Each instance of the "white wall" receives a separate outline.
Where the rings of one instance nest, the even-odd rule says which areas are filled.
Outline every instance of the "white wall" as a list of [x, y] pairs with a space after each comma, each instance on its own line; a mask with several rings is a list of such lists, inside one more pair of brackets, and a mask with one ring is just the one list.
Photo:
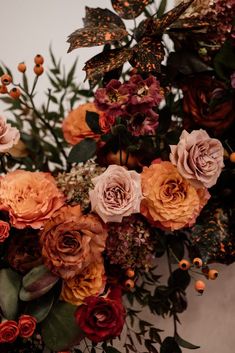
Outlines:
[[[62, 59], [66, 66], [70, 66], [76, 56], [80, 58], [77, 74], [78, 83], [82, 82], [85, 76], [81, 69], [87, 59], [98, 51], [93, 48], [76, 50], [69, 54], [66, 53], [68, 47], [66, 36], [76, 29], [82, 26], [82, 19], [85, 9], [85, 5], [92, 7], [110, 7], [110, 0], [105, 0], [0, 0], [0, 59], [16, 73], [16, 79], [21, 76], [16, 70], [17, 64], [24, 60], [28, 66], [28, 73], [33, 67], [33, 58], [35, 54], [41, 53], [46, 59], [45, 68], [48, 61], [48, 48], [51, 43], [56, 56]], [[200, 353], [233, 353], [235, 344], [234, 326], [235, 322], [235, 265], [227, 267], [219, 265], [220, 275], [216, 281], [208, 282], [207, 289], [202, 297], [196, 295], [192, 286], [188, 289], [189, 309], [180, 316], [182, 324], [179, 332], [184, 338], [202, 347], [196, 351]], [[172, 335], [172, 324], [171, 319], [165, 320], [155, 316], [156, 327], [165, 329], [167, 334]], [[39, 87], [41, 91], [46, 91], [46, 79], [42, 77]], [[160, 260], [160, 272], [166, 272], [165, 260]], [[0, 103], [0, 113], [7, 117], [8, 113], [2, 111], [6, 108]]]

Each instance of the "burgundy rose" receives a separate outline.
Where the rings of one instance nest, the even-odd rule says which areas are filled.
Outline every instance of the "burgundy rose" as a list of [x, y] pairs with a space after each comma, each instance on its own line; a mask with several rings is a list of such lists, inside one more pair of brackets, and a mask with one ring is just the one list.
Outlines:
[[96, 297], [92, 296], [85, 299], [85, 304], [80, 306], [77, 310], [75, 314], [76, 321], [78, 325], [83, 331], [90, 340], [96, 343], [109, 339], [117, 337], [122, 331], [125, 319], [125, 311], [121, 301], [121, 289], [118, 287], [112, 289], [107, 298], [101, 297]]
[[28, 338], [32, 336], [35, 330], [36, 326], [36, 319], [33, 317], [29, 315], [21, 315], [18, 322], [19, 332], [19, 336], [23, 338]]
[[0, 243], [4, 242], [7, 237], [9, 236], [10, 226], [7, 222], [0, 220]]
[[8, 321], [1, 322], [0, 325], [0, 343], [10, 343], [14, 342], [19, 334], [19, 330], [18, 326], [16, 322], [12, 320], [6, 320]]
[[235, 120], [235, 101], [232, 97], [228, 98], [224, 97], [227, 93], [223, 83], [208, 75], [200, 75], [189, 80], [182, 85], [183, 95], [184, 93], [183, 102], [183, 125], [186, 130], [191, 130], [195, 128], [203, 127], [216, 136], [220, 135], [230, 127]]

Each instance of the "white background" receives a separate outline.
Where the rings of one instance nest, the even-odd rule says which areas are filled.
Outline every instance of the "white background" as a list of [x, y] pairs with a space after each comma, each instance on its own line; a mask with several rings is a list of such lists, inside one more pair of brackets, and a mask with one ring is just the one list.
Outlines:
[[[97, 48], [79, 49], [67, 55], [68, 44], [65, 37], [76, 29], [82, 27], [82, 18], [85, 12], [85, 6], [96, 7], [110, 7], [110, 0], [104, 0], [6, 0], [0, 0], [0, 60], [15, 72], [15, 81], [19, 80], [20, 76], [16, 69], [18, 63], [24, 60], [28, 67], [28, 72], [32, 72], [34, 55], [40, 53], [45, 57], [45, 69], [48, 64], [48, 50], [50, 43], [57, 58], [62, 58], [62, 62], [69, 68], [76, 57], [79, 56], [79, 65], [77, 71], [77, 82], [81, 83], [85, 76], [82, 71], [85, 61], [97, 52]], [[235, 265], [227, 266], [215, 265], [220, 271], [219, 278], [215, 281], [207, 281], [207, 288], [203, 296], [199, 296], [195, 293], [192, 283], [188, 290], [189, 307], [187, 311], [180, 316], [182, 325], [179, 329], [180, 336], [202, 347], [196, 351], [200, 353], [234, 353], [235, 345]], [[156, 327], [164, 329], [166, 335], [171, 335], [173, 327], [170, 319], [162, 319], [156, 316], [154, 320]], [[39, 98], [43, 99], [42, 91], [46, 91], [46, 77], [41, 77], [39, 87], [40, 91]], [[165, 259], [161, 259], [159, 265], [159, 272], [167, 273]], [[7, 117], [9, 113], [4, 111], [5, 107], [0, 102], [0, 114]]]

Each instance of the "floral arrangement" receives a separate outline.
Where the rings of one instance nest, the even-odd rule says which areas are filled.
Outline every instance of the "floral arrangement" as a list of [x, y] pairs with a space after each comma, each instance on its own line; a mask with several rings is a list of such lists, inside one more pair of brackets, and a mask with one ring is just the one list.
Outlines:
[[[207, 280], [215, 280], [219, 273], [211, 264], [218, 262], [229, 264], [235, 260], [234, 226], [234, 186], [235, 63], [234, 0], [183, 1], [166, 13], [167, 1], [162, 0], [158, 7], [154, 0], [111, 0], [113, 10], [87, 7], [83, 27], [69, 35], [69, 52], [80, 47], [103, 46], [103, 51], [86, 62], [84, 69], [90, 86], [87, 90], [76, 83], [76, 61], [67, 74], [50, 49], [52, 67], [47, 70], [49, 85], [44, 105], [38, 107], [35, 100], [37, 83], [44, 71], [44, 57], [39, 54], [34, 57], [34, 83], [29, 82], [27, 75], [29, 68], [23, 61], [17, 66], [23, 82], [18, 84], [7, 66], [1, 66], [0, 98], [7, 106], [7, 117], [0, 117], [0, 346], [1, 352], [91, 352], [119, 353], [115, 338], [122, 340], [122, 352], [180, 353], [182, 348], [200, 348], [180, 337], [177, 330], [179, 315], [187, 308], [186, 287], [193, 285], [196, 293], [203, 294]], [[141, 311], [145, 306], [153, 313], [174, 321], [174, 333], [162, 339], [162, 330], [141, 317]], [[161, 283], [157, 267], [158, 259], [165, 255], [169, 270], [168, 283]], [[169, 50], [165, 34], [173, 41], [174, 50]], [[135, 25], [129, 31], [125, 23]]]

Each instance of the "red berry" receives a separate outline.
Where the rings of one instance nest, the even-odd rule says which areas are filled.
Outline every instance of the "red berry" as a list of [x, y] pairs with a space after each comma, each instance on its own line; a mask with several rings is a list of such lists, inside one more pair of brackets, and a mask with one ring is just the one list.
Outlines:
[[42, 64], [44, 63], [44, 59], [42, 55], [39, 54], [35, 56], [34, 59], [35, 64], [43, 65]]
[[206, 286], [204, 282], [202, 280], [198, 280], [195, 282], [195, 286], [194, 286], [196, 291], [201, 294], [203, 294], [204, 291]]
[[18, 99], [20, 97], [21, 93], [20, 89], [15, 87], [11, 89], [9, 93], [10, 96], [14, 99]]
[[24, 73], [26, 70], [26, 66], [24, 62], [22, 62], [18, 64], [17, 68], [19, 72]]
[[8, 84], [12, 83], [12, 77], [8, 74], [3, 74], [1, 77], [1, 81], [3, 85], [10, 85]]
[[182, 259], [178, 264], [179, 268], [182, 270], [188, 270], [190, 267], [190, 262], [187, 260], [186, 259]]

